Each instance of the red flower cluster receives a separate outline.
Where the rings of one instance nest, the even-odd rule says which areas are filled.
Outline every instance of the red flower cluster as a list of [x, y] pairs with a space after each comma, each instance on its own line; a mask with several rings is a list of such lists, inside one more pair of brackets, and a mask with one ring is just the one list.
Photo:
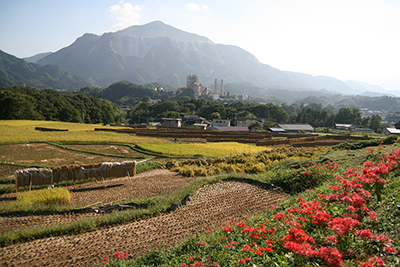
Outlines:
[[115, 258], [118, 259], [128, 259], [128, 255], [130, 254], [126, 253], [116, 252], [114, 255]]
[[[218, 239], [224, 243], [224, 248], [232, 248], [245, 255], [236, 260], [240, 264], [247, 264], [250, 260], [254, 263], [262, 257], [264, 253], [285, 249], [287, 253], [293, 253], [299, 262], [305, 262], [311, 259], [317, 263], [332, 266], [344, 266], [343, 258], [354, 260], [357, 265], [362, 267], [379, 266], [385, 266], [384, 260], [376, 255], [394, 254], [398, 253], [392, 245], [393, 241], [386, 235], [375, 233], [369, 229], [363, 229], [365, 219], [378, 221], [377, 214], [367, 206], [373, 197], [370, 191], [365, 189], [373, 188], [378, 199], [387, 174], [400, 163], [400, 150], [391, 153], [386, 156], [380, 148], [380, 158], [376, 157], [376, 161], [365, 162], [362, 169], [350, 168], [344, 172], [342, 176], [336, 176], [337, 185], [329, 186], [333, 193], [329, 195], [318, 195], [319, 200], [307, 201], [300, 197], [295, 205], [289, 208], [284, 212], [277, 212], [273, 215], [274, 225], [279, 224], [278, 230], [267, 221], [256, 220], [255, 225], [248, 225], [244, 222], [238, 222], [232, 221], [222, 227], [225, 237]], [[320, 174], [321, 169], [330, 174], [336, 173], [339, 165], [333, 162], [322, 164], [307, 165], [298, 175], [309, 175]], [[371, 256], [364, 248], [370, 246], [376, 254]], [[245, 235], [240, 238], [240, 243], [232, 238], [237, 235]], [[363, 247], [355, 246], [356, 242], [363, 243]], [[205, 245], [205, 242], [198, 242], [199, 245]], [[269, 207], [273, 209], [279, 209], [279, 207]], [[249, 244], [242, 241], [248, 240]], [[190, 266], [195, 266], [192, 262]]]
[[247, 258], [243, 259], [238, 259], [237, 262], [243, 264], [244, 264], [249, 261], [251, 261], [251, 258]]

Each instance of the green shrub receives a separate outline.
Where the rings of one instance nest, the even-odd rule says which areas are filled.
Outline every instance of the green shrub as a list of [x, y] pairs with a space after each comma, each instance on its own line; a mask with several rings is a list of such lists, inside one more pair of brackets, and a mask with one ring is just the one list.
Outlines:
[[351, 143], [346, 143], [348, 142], [343, 143], [333, 146], [333, 148], [349, 150], [354, 150], [366, 148], [372, 146], [377, 146], [383, 143], [383, 144], [388, 145], [392, 144], [396, 142], [398, 138], [396, 135], [391, 135], [383, 139], [374, 139], [363, 141]]

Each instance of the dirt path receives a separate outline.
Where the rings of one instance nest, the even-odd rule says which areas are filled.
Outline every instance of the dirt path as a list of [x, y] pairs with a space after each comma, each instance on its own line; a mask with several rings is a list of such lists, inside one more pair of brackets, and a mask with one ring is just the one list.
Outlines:
[[235, 218], [239, 219], [246, 215], [251, 215], [261, 212], [263, 206], [274, 204], [287, 197], [286, 195], [276, 191], [262, 189], [248, 184], [236, 182], [221, 182], [198, 189], [191, 202], [175, 211], [152, 218], [127, 224], [78, 235], [74, 235], [41, 239], [26, 243], [11, 245], [0, 249], [0, 266], [89, 266], [93, 264], [101, 265], [103, 257], [109, 257], [118, 251], [125, 253], [126, 251], [132, 257], [136, 257], [149, 250], [153, 246], [157, 247], [161, 243], [165, 248], [174, 246], [185, 238], [199, 231], [209, 230]]

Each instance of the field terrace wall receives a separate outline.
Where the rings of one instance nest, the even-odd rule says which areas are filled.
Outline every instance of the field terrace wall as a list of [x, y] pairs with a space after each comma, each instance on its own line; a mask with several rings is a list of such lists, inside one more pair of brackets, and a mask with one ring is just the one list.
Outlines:
[[54, 185], [54, 183], [60, 184], [58, 183], [65, 181], [84, 181], [93, 178], [98, 179], [103, 178], [133, 176], [136, 174], [136, 161], [126, 161], [122, 162], [105, 162], [98, 164], [72, 165], [66, 166], [62, 166], [51, 169], [41, 168], [29, 168], [17, 171], [13, 174], [16, 178], [16, 187], [46, 185]]
[[157, 127], [157, 129], [141, 129], [136, 132], [137, 135], [142, 136], [147, 136], [163, 138], [172, 138], [181, 140], [184, 139], [201, 139], [210, 142], [230, 142], [251, 143], [255, 143], [259, 140], [264, 139], [270, 139], [273, 135], [268, 132], [252, 132], [246, 131], [234, 132], [224, 131], [226, 132], [203, 130], [195, 128], [185, 127], [167, 127]]
[[35, 127], [35, 130], [42, 131], [70, 131], [67, 129], [59, 129], [55, 128], [39, 127]]
[[[113, 131], [123, 133], [134, 133], [139, 136], [174, 139], [177, 141], [181, 141], [194, 140], [212, 142], [229, 142], [250, 143], [254, 143], [260, 146], [291, 145], [300, 147], [301, 146], [328, 146], [337, 144], [343, 142], [352, 142], [371, 139], [372, 138], [361, 136], [339, 135], [330, 135], [318, 136], [314, 134], [273, 133], [269, 132], [245, 131], [232, 132], [226, 131], [212, 131], [189, 127], [180, 127], [158, 126], [156, 127], [158, 128], [152, 129], [144, 127], [127, 129], [108, 129], [101, 128], [95, 130], [102, 130]], [[273, 138], [285, 138], [278, 140], [273, 140]]]

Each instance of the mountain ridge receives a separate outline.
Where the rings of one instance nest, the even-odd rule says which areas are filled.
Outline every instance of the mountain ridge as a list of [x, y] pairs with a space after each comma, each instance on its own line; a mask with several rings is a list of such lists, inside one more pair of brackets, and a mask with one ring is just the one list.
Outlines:
[[359, 94], [365, 91], [372, 91], [361, 84], [347, 83], [332, 77], [322, 76], [314, 76], [307, 74], [279, 70], [268, 65], [260, 63], [255, 56], [239, 47], [231, 45], [215, 44], [208, 38], [177, 29], [160, 21], [156, 21], [143, 25], [135, 25], [119, 31], [105, 33], [100, 36], [87, 33], [76, 39], [74, 43], [42, 58], [36, 62], [40, 64], [51, 64], [58, 65], [71, 72], [82, 76], [101, 87], [106, 87], [115, 82], [125, 80], [139, 84], [154, 82], [170, 84], [175, 87], [185, 86], [187, 74], [193, 73], [199, 76], [200, 82], [213, 88], [215, 78], [228, 83], [249, 83], [266, 89], [305, 90], [318, 90], [325, 89], [336, 93], [347, 94]]
[[61, 67], [56, 65], [52, 65], [48, 64], [43, 66], [38, 64], [28, 62], [24, 60], [8, 54], [0, 50], [0, 86], [4, 86], [25, 85], [39, 88], [46, 88], [76, 90], [86, 86], [91, 86], [91, 84], [83, 78], [69, 72], [68, 72]]

